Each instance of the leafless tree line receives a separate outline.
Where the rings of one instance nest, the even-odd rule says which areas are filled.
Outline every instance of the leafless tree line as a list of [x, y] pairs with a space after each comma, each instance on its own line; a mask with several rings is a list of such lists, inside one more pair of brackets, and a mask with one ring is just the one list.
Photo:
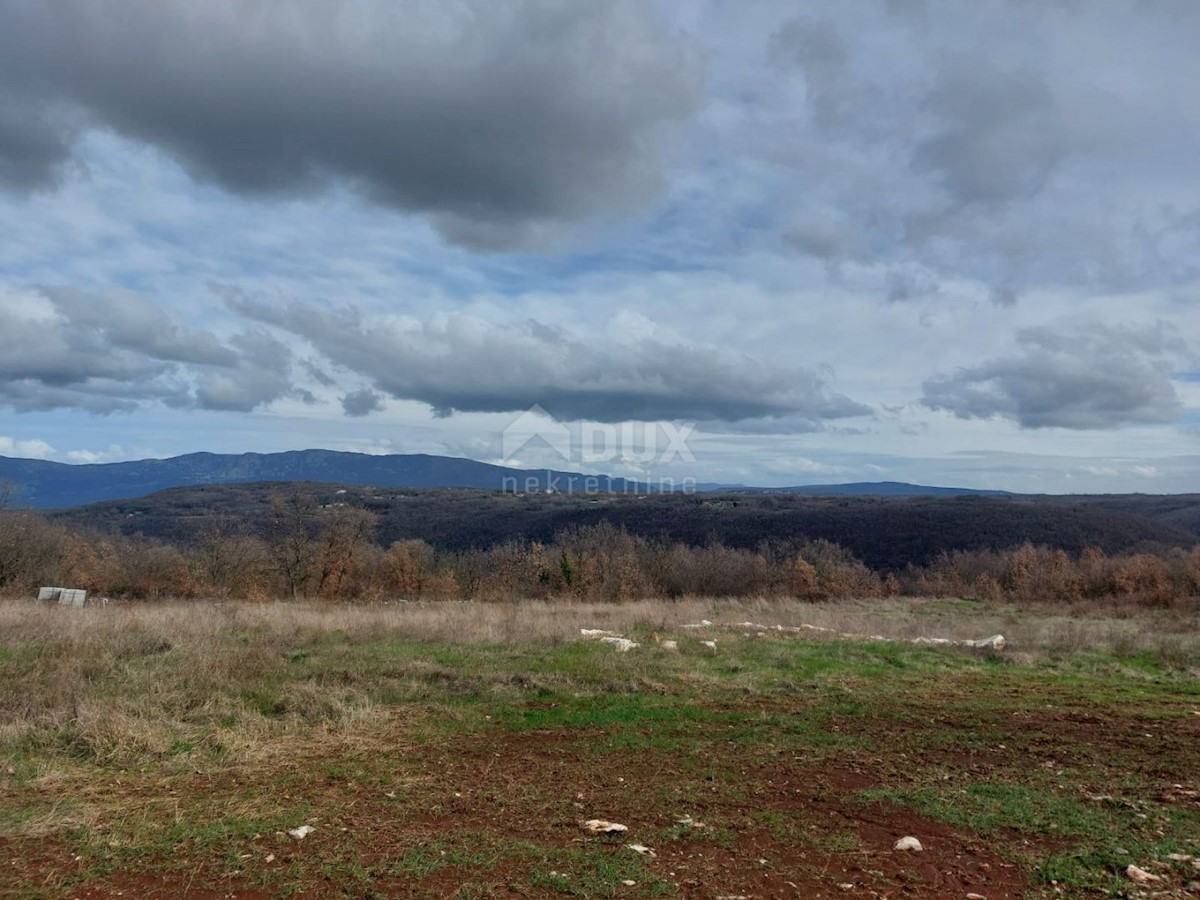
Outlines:
[[700, 547], [647, 539], [607, 524], [567, 529], [549, 543], [516, 541], [468, 551], [442, 551], [421, 540], [398, 541], [385, 548], [375, 541], [376, 519], [371, 512], [347, 506], [322, 507], [299, 492], [275, 494], [266, 535], [252, 535], [241, 520], [215, 517], [196, 540], [182, 546], [144, 538], [82, 533], [37, 514], [0, 505], [0, 593], [25, 596], [44, 583], [78, 587], [106, 596], [145, 599], [214, 597], [259, 600], [318, 598], [334, 601], [378, 601], [403, 598], [500, 600], [523, 599], [569, 599], [622, 602], [639, 598], [699, 596], [828, 598], [909, 595], [1068, 602], [1113, 598], [1151, 606], [1200, 605], [1200, 548], [1157, 555], [1144, 553], [1108, 556], [1093, 548], [1076, 555], [1028, 544], [1011, 550], [944, 554], [928, 565], [897, 572], [874, 572], [843, 548], [824, 540], [765, 544], [751, 551], [714, 543]]

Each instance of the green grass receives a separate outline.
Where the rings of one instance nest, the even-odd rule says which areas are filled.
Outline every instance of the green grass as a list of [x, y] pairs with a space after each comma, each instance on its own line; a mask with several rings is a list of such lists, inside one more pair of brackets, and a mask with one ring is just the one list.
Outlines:
[[[1052, 777], [1042, 772], [1030, 772], [1023, 781], [967, 780], [957, 778], [926, 785], [863, 791], [859, 797], [866, 802], [885, 801], [905, 806], [934, 819], [990, 837], [1015, 835], [1050, 849], [1065, 844], [1069, 849], [1049, 850], [1023, 859], [1040, 882], [1099, 892], [1111, 889], [1130, 862], [1166, 861], [1168, 853], [1200, 851], [1200, 810], [1179, 809], [1140, 799], [1136, 789], [1128, 800], [1083, 792], [1070, 778]], [[1128, 789], [1136, 783], [1135, 779], [1125, 781]]]
[[1007, 829], [1026, 835], [1048, 835], [1090, 838], [1103, 835], [1110, 823], [1108, 818], [1091, 806], [1046, 787], [993, 781], [971, 782], [966, 787], [946, 788], [924, 787], [894, 790], [871, 790], [861, 793], [864, 800], [888, 800], [914, 809], [932, 818], [987, 834]]
[[452, 841], [448, 839], [436, 839], [422, 842], [410, 848], [389, 869], [391, 874], [419, 879], [448, 867], [491, 867], [499, 860], [500, 853], [487, 847], [487, 839], [467, 834]]
[[[546, 888], [562, 896], [594, 898], [674, 896], [674, 887], [653, 873], [647, 859], [631, 851], [596, 844], [587, 848], [575, 850], [531, 851], [534, 858], [530, 883], [534, 887]], [[627, 880], [635, 883], [626, 886]]]

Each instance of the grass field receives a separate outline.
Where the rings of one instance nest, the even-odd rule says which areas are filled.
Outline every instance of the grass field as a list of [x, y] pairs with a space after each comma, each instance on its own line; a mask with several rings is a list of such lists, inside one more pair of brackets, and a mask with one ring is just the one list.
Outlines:
[[[388, 607], [198, 604], [72, 610], [0, 603], [0, 896], [29, 898], [420, 897], [979, 897], [1195, 896], [1199, 887], [1200, 811], [1200, 626], [1192, 616], [1124, 610], [1067, 616], [1050, 609], [1018, 610], [952, 600], [819, 604], [697, 601], [596, 606], [413, 604]], [[897, 640], [854, 640], [727, 627], [684, 628], [705, 617], [716, 623], [808, 624]], [[912, 644], [912, 637], [976, 638], [1000, 632], [1011, 642], [1000, 654]], [[641, 643], [628, 653], [578, 638], [580, 627], [616, 629]], [[627, 833], [597, 837], [579, 826], [593, 817], [623, 823]], [[1125, 873], [1132, 863], [1162, 880], [1139, 887]], [[892, 850], [908, 834], [923, 842], [922, 852]], [[306, 823], [314, 830], [301, 840], [286, 832]]]

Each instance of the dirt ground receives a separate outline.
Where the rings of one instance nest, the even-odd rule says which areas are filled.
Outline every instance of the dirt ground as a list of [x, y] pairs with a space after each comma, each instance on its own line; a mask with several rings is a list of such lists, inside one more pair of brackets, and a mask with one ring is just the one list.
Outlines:
[[[147, 898], [265, 898], [279, 896], [270, 888], [255, 887], [251, 870], [331, 860], [330, 874], [289, 888], [295, 897], [525, 897], [602, 896], [584, 884], [571, 886], [572, 872], [565, 870], [561, 885], [531, 883], [529, 854], [503, 852], [506, 846], [592, 851], [619, 859], [638, 857], [628, 843], [651, 846], [643, 868], [657, 880], [649, 893], [688, 898], [860, 897], [865, 898], [1017, 898], [1030, 888], [1027, 875], [1009, 852], [1016, 835], [998, 841], [924, 817], [888, 801], [861, 802], [859, 795], [886, 780], [887, 760], [859, 754], [852, 765], [815, 763], [789, 752], [727, 744], [724, 759], [704, 753], [588, 752], [579, 733], [554, 729], [529, 733], [486, 732], [419, 755], [398, 740], [396, 766], [386, 764], [387, 730], [369, 747], [324, 746], [325, 763], [336, 758], [343, 774], [333, 775], [310, 754], [269, 768], [216, 775], [185, 773], [157, 782], [135, 774], [115, 787], [128, 803], [144, 792], [147, 805], [169, 797], [264, 797], [284, 784], [314, 808], [337, 811], [313, 820], [315, 830], [302, 841], [273, 832], [249, 836], [233, 853], [244, 872], [230, 875], [227, 856], [184, 845], [174, 849], [168, 875], [116, 870], [62, 895], [83, 899]], [[8, 877], [29, 886], [85, 866], [67, 842], [32, 837], [0, 841], [0, 859], [8, 860]], [[369, 876], [364, 884], [347, 884], [347, 860], [372, 873], [421, 846], [439, 847], [454, 862], [426, 864], [433, 871]], [[1023, 724], [1056, 736], [1055, 748], [1095, 738], [1094, 724], [1053, 717]], [[991, 768], [1023, 764], [999, 752], [938, 760], [945, 764]], [[579, 822], [597, 817], [627, 825], [630, 830], [614, 837], [587, 835]], [[486, 866], [458, 863], [464, 844], [500, 849]], [[924, 851], [895, 851], [896, 840], [917, 835]], [[611, 895], [642, 896], [645, 884], [619, 885]], [[379, 752], [384, 756], [356, 771], [356, 757]], [[1199, 718], [1191, 736], [1200, 748]], [[394, 779], [401, 791], [383, 789]], [[699, 825], [679, 825], [685, 815]]]

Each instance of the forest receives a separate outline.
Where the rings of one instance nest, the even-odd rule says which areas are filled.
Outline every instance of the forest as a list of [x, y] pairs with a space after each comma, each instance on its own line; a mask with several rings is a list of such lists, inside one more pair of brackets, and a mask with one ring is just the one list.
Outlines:
[[[327, 486], [275, 486], [189, 489], [139, 515], [130, 502], [102, 505], [108, 521], [91, 507], [78, 516], [8, 508], [0, 514], [0, 593], [25, 596], [45, 584], [70, 585], [105, 597], [153, 600], [177, 598], [306, 599], [365, 602], [418, 599], [629, 601], [635, 598], [696, 596], [830, 598], [911, 595], [1076, 603], [1112, 599], [1154, 606], [1193, 606], [1200, 595], [1200, 548], [1189, 534], [1121, 511], [976, 498], [901, 500], [775, 497], [524, 497], [462, 491], [411, 492], [391, 497]], [[870, 553], [875, 537], [904, 548], [908, 557]]]

